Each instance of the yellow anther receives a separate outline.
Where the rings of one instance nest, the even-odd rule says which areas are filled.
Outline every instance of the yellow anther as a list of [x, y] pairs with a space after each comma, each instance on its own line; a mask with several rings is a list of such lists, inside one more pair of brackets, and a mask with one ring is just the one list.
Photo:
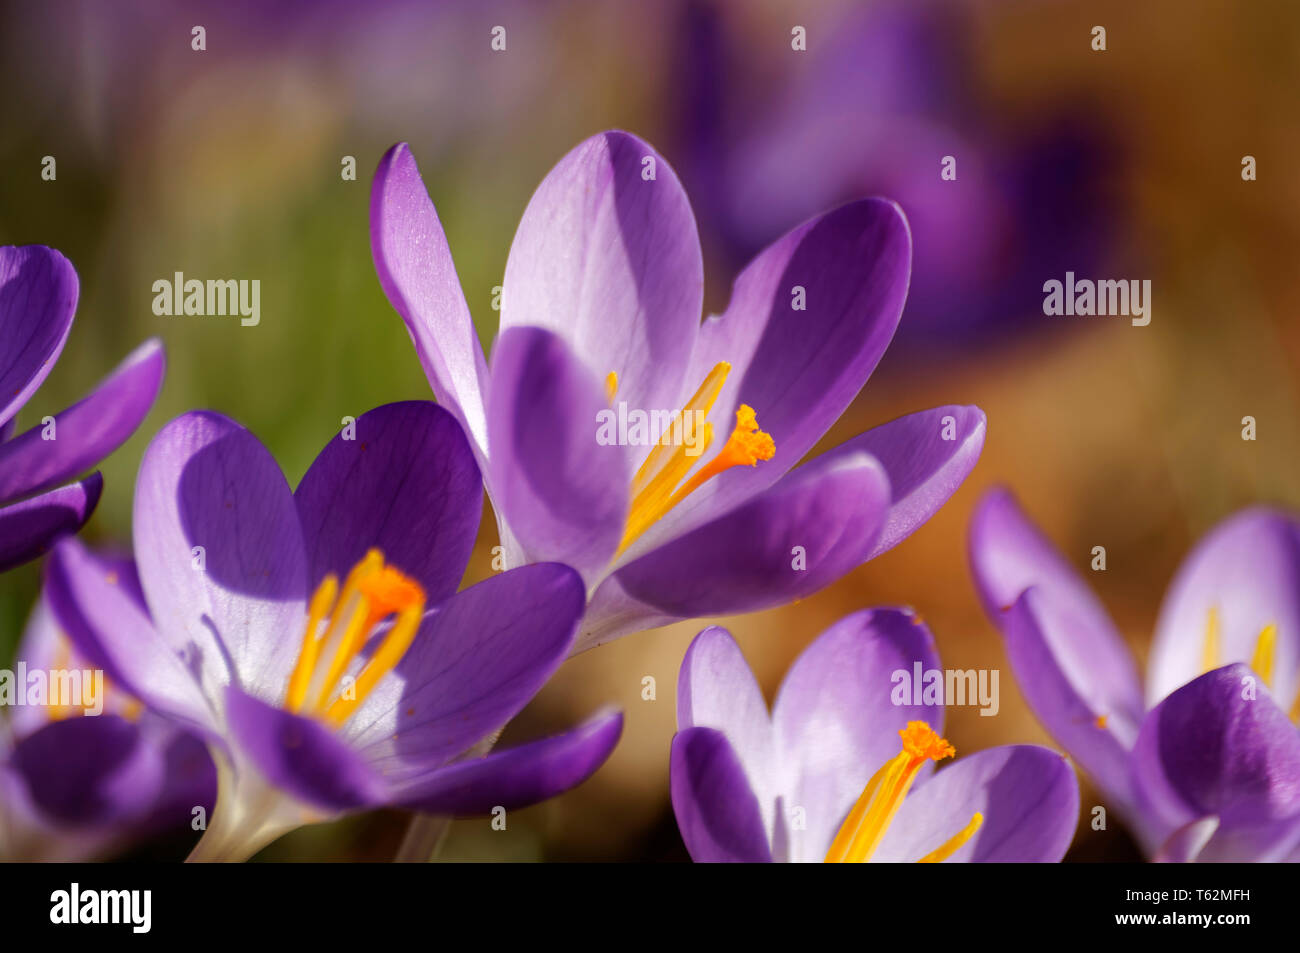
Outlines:
[[984, 819], [982, 813], [976, 811], [966, 826], [941, 846], [920, 859], [918, 863], [938, 863], [947, 859], [969, 840], [981, 827]]
[[1260, 677], [1266, 686], [1271, 688], [1275, 656], [1277, 628], [1277, 624], [1270, 624], [1263, 629], [1258, 636], [1251, 662], [1251, 666]]
[[1211, 607], [1208, 612], [1202, 656], [1202, 674], [1217, 668], [1220, 655], [1220, 648], [1219, 617], [1217, 608]]
[[[309, 602], [307, 623], [297, 664], [289, 680], [285, 704], [287, 710], [324, 716], [333, 725], [341, 724], [365, 698], [381, 677], [398, 663], [416, 635], [425, 605], [425, 593], [417, 581], [384, 564], [381, 553], [373, 549], [349, 571], [341, 592], [334, 574], [326, 575]], [[380, 622], [395, 615], [396, 620], [352, 685], [336, 690], [346, 670], [353, 664]], [[323, 633], [318, 632], [327, 614], [330, 620]]]
[[[938, 760], [955, 755], [955, 748], [922, 721], [912, 721], [899, 732], [902, 742], [900, 753], [885, 763], [869, 781], [838, 832], [825, 858], [826, 862], [866, 862], [882, 840], [920, 769], [927, 760]], [[952, 849], [960, 848], [960, 841]]]
[[680, 426], [666, 430], [635, 475], [631, 488], [633, 500], [618, 554], [622, 553], [652, 525], [709, 479], [735, 466], [752, 466], [775, 456], [775, 443], [771, 436], [759, 429], [754, 409], [744, 404], [736, 412], [737, 422], [729, 438], [717, 455], [686, 483], [679, 487], [695, 463], [695, 458], [712, 447], [714, 428], [705, 418], [720, 394], [730, 370], [729, 363], [721, 362], [714, 366], [679, 415]]

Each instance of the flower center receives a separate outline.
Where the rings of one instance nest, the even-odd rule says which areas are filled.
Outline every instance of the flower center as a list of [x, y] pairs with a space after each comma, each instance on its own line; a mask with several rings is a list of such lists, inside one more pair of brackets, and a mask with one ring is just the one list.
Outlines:
[[[899, 754], [885, 763], [871, 778], [835, 837], [825, 859], [827, 863], [866, 862], [879, 845], [923, 764], [928, 760], [936, 761], [955, 755], [955, 749], [923, 721], [912, 721], [899, 732], [902, 739], [902, 749]], [[923, 863], [936, 863], [947, 859], [977, 832], [983, 823], [983, 815], [976, 811], [968, 824], [939, 847], [918, 860]]]
[[[775, 444], [772, 437], [760, 429], [753, 408], [743, 404], [736, 412], [736, 426], [717, 455], [686, 482], [682, 483], [695, 462], [695, 457], [709, 448], [713, 440], [713, 425], [706, 418], [722, 389], [731, 368], [728, 362], [720, 362], [713, 367], [694, 394], [679, 413], [680, 433], [674, 433], [674, 428], [667, 428], [636, 473], [631, 485], [632, 503], [624, 535], [618, 550], [619, 555], [665, 514], [706, 481], [735, 466], [754, 466], [775, 456]], [[606, 378], [607, 395], [612, 404], [618, 386], [617, 375], [612, 372]], [[687, 452], [692, 448], [700, 448], [694, 453]]]
[[[1265, 686], [1271, 688], [1276, 654], [1277, 625], [1272, 623], [1263, 627], [1258, 636], [1249, 666], [1259, 675]], [[1219, 667], [1220, 661], [1220, 621], [1217, 607], [1211, 607], [1207, 614], [1206, 629], [1202, 655], [1202, 674]], [[1300, 725], [1300, 691], [1298, 691], [1289, 714], [1292, 721]]]
[[[341, 725], [351, 716], [382, 677], [400, 661], [413, 640], [422, 618], [426, 597], [419, 583], [384, 562], [381, 551], [372, 548], [349, 572], [340, 593], [337, 577], [331, 573], [322, 580], [310, 600], [308, 618], [297, 663], [289, 680], [285, 704], [286, 710], [320, 717], [334, 727]], [[396, 617], [372, 655], [355, 677], [343, 677], [379, 624], [391, 616]]]

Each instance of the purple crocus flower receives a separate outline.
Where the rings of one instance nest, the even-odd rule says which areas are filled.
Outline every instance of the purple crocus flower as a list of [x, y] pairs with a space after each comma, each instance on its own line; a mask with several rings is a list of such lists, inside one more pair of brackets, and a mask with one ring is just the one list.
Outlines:
[[1300, 860], [1300, 733], [1294, 723], [1300, 712], [1300, 523], [1285, 513], [1259, 507], [1243, 510], [1213, 529], [1186, 558], [1163, 602], [1150, 657], [1144, 697], [1135, 660], [1093, 592], [1005, 491], [993, 491], [982, 500], [972, 521], [969, 556], [984, 608], [1003, 635], [1019, 686], [1041, 722], [1089, 775], [1111, 805], [1122, 815], [1150, 857], [1163, 860]]
[[683, 839], [696, 862], [847, 861], [1059, 862], [1075, 830], [1080, 799], [1073, 770], [1059, 753], [1034, 745], [1002, 746], [978, 752], [930, 775], [931, 763], [956, 754], [940, 735], [944, 714], [940, 704], [917, 704], [897, 674], [940, 669], [932, 634], [916, 615], [905, 609], [873, 609], [848, 615], [827, 629], [798, 658], [783, 681], [770, 716], [760, 688], [732, 637], [718, 626], [703, 630], [689, 648], [678, 681], [678, 732], [673, 740], [670, 771], [672, 803]]
[[[1104, 264], [1116, 220], [1122, 213], [1105, 188], [1121, 150], [1092, 118], [1093, 111], [1082, 104], [1044, 103], [1031, 123], [1011, 124], [974, 94], [981, 82], [975, 64], [979, 28], [971, 4], [941, 0], [896, 0], [850, 5], [846, 13], [806, 11], [793, 21], [808, 26], [808, 52], [796, 53], [765, 24], [745, 23], [749, 6], [689, 0], [679, 16], [671, 102], [685, 180], [701, 198], [700, 217], [709, 245], [738, 264], [789, 225], [847, 198], [864, 194], [888, 194], [906, 208], [914, 241], [914, 280], [898, 342], [927, 356], [968, 355], [972, 345], [1004, 339], [1008, 333], [1042, 329], [1042, 280], [1069, 270], [1091, 273]], [[753, 55], [754, 38], [766, 34], [768, 56]], [[945, 157], [951, 157], [950, 175], [943, 177]]]
[[[216, 796], [216, 770], [201, 739], [148, 710], [106, 678], [93, 698], [67, 699], [46, 694], [41, 704], [16, 704], [0, 722], [0, 860], [82, 860], [110, 855], [151, 836], [191, 825], [196, 807], [210, 812]], [[34, 608], [16, 654], [14, 673], [25, 672], [28, 678], [14, 686], [20, 692], [29, 686], [34, 672], [43, 684], [55, 684], [56, 673], [78, 672], [81, 686], [94, 666], [78, 653], [60, 632], [43, 596]], [[143, 601], [134, 567], [129, 560], [105, 558], [131, 597]]]
[[113, 451], [133, 433], [158, 395], [164, 368], [163, 350], [158, 340], [150, 340], [135, 350], [84, 399], [12, 439], [16, 415], [41, 385], [60, 355], [72, 325], [78, 294], [78, 280], [71, 263], [57, 251], [43, 246], [0, 246], [0, 572], [42, 555], [56, 537], [77, 531], [94, 511], [103, 486], [98, 471], [75, 483], [66, 483]]
[[291, 828], [384, 804], [450, 815], [527, 805], [566, 790], [589, 776], [606, 759], [621, 733], [621, 715], [606, 713], [563, 735], [475, 759], [461, 758], [513, 718], [567, 655], [584, 605], [581, 581], [569, 567], [547, 562], [507, 572], [457, 593], [481, 518], [482, 484], [468, 443], [452, 415], [427, 401], [383, 405], [363, 415], [327, 444], [293, 493], [269, 452], [244, 428], [217, 413], [190, 412], [164, 427], [145, 452], [135, 490], [134, 543], [144, 598], [135, 601], [108, 567], [72, 539], [56, 546], [47, 568], [47, 592], [56, 617], [75, 645], [145, 704], [206, 737], [220, 772], [217, 807], [192, 859], [243, 859]]
[[[677, 176], [652, 146], [617, 130], [596, 135], [569, 153], [542, 182], [522, 218], [505, 267], [499, 336], [488, 369], [439, 220], [408, 147], [397, 144], [380, 161], [371, 193], [371, 244], [382, 287], [409, 330], [436, 397], [464, 424], [485, 474], [508, 565], [555, 559], [581, 572], [590, 601], [575, 651], [682, 618], [754, 611], [805, 597], [904, 539], [944, 503], [973, 467], [984, 444], [985, 416], [977, 407], [947, 406], [909, 415], [858, 436], [794, 469], [856, 397], [894, 335], [907, 291], [911, 254], [908, 225], [897, 205], [876, 198], [845, 204], [794, 229], [764, 251], [739, 275], [726, 313], [701, 321], [703, 267], [694, 217]], [[661, 434], [637, 429], [637, 417], [661, 421]]]

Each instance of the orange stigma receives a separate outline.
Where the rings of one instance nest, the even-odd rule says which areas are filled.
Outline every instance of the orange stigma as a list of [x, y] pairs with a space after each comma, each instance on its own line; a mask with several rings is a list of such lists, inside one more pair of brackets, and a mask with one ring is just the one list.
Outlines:
[[[929, 760], [938, 761], [955, 755], [955, 749], [925, 722], [912, 720], [899, 733], [902, 741], [900, 753], [888, 761], [873, 775], [837, 833], [825, 858], [827, 863], [867, 862], [883, 838], [922, 766]], [[935, 850], [921, 858], [919, 862], [940, 862], [951, 856], [979, 830], [983, 821], [983, 815], [976, 812], [965, 826]]]
[[[358, 708], [381, 678], [395, 667], [412, 643], [423, 615], [426, 597], [420, 584], [391, 566], [385, 566], [381, 552], [373, 548], [351, 569], [340, 592], [337, 577], [330, 573], [324, 578], [309, 601], [308, 616], [299, 657], [288, 683], [285, 704], [287, 710], [317, 716], [334, 726], [341, 725]], [[367, 662], [354, 677], [344, 677], [382, 621], [396, 617]]]
[[728, 362], [720, 362], [713, 367], [692, 397], [679, 413], [680, 427], [667, 429], [635, 475], [632, 485], [633, 501], [618, 554], [622, 553], [665, 514], [708, 480], [735, 466], [755, 466], [758, 462], [772, 459], [776, 450], [773, 438], [759, 428], [754, 408], [743, 404], [736, 410], [736, 423], [728, 439], [717, 455], [684, 484], [697, 456], [706, 451], [713, 442], [713, 425], [705, 419], [722, 390], [731, 367]]

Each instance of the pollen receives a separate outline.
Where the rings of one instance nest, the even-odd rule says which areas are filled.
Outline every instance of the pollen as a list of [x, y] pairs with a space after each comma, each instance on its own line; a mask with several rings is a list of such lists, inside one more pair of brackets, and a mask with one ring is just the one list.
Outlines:
[[[328, 574], [311, 597], [299, 656], [286, 688], [285, 709], [320, 717], [333, 726], [341, 725], [358, 708], [381, 678], [398, 664], [413, 641], [423, 615], [426, 595], [417, 581], [386, 564], [380, 551], [373, 548], [351, 569], [341, 590], [336, 576]], [[394, 620], [380, 640], [377, 647], [353, 679], [345, 676], [381, 623], [390, 618]]]
[[688, 450], [693, 447], [701, 454], [713, 444], [714, 426], [705, 419], [721, 392], [731, 368], [728, 362], [719, 362], [710, 371], [680, 413], [682, 440], [675, 445], [672, 431], [666, 432], [649, 454], [635, 476], [632, 485], [633, 501], [618, 554], [622, 553], [649, 528], [679, 503], [710, 479], [736, 466], [755, 466], [774, 457], [776, 450], [774, 438], [759, 427], [756, 410], [743, 403], [736, 412], [736, 423], [726, 442], [716, 456], [683, 484], [696, 461]]
[[956, 752], [953, 746], [925, 723], [921, 721], [913, 721], [908, 723], [907, 727], [899, 731], [902, 742], [902, 751], [911, 757], [923, 760], [927, 759], [937, 761], [954, 756]]
[[[911, 721], [899, 733], [901, 740], [901, 752], [885, 763], [871, 778], [837, 833], [825, 858], [826, 862], [867, 862], [881, 842], [921, 768], [928, 760], [938, 761], [955, 755], [955, 748], [923, 721]], [[983, 822], [983, 816], [977, 811], [966, 825], [933, 851], [921, 858], [920, 862], [938, 862], [948, 858], [978, 831]]]

